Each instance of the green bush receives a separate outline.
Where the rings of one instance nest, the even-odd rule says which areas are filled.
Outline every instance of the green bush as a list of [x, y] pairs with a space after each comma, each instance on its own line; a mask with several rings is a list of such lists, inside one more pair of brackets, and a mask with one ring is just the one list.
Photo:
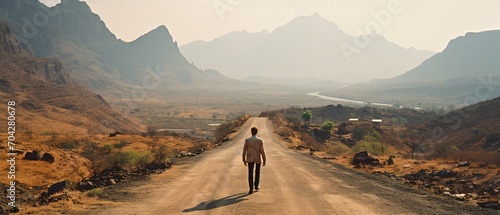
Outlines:
[[343, 144], [338, 143], [328, 147], [327, 152], [328, 154], [335, 155], [339, 155], [346, 154], [352, 151], [351, 150], [348, 146], [347, 146]]
[[123, 166], [129, 166], [129, 167], [133, 166], [137, 166], [137, 165], [146, 163], [151, 161], [151, 157], [149, 153], [139, 154], [138, 152], [134, 151], [126, 151], [124, 152], [120, 151], [109, 157], [110, 162], [114, 165]]
[[365, 140], [361, 140], [363, 141], [360, 141], [351, 149], [353, 153], [357, 153], [362, 151], [366, 151], [370, 154], [377, 155], [382, 155], [386, 154], [389, 150], [389, 147], [384, 143], [376, 141], [377, 142], [370, 142]]
[[321, 127], [322, 130], [329, 132], [331, 132], [331, 131], [334, 127], [334, 122], [330, 121], [326, 121], [328, 122], [323, 123]]
[[312, 119], [312, 112], [310, 110], [306, 110], [306, 111], [302, 113], [301, 118], [304, 122], [306, 126], [308, 126]]

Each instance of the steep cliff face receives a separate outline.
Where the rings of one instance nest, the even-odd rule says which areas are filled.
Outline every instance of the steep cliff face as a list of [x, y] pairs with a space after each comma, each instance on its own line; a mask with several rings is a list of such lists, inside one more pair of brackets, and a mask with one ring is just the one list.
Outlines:
[[19, 45], [15, 36], [11, 29], [6, 23], [0, 22], [0, 53], [20, 54], [23, 51], [20, 45]]
[[6, 99], [18, 103], [23, 115], [19, 117], [18, 123], [23, 129], [35, 131], [50, 129], [64, 129], [59, 132], [78, 132], [105, 133], [115, 131], [134, 132], [140, 130], [140, 125], [134, 123], [128, 119], [113, 111], [109, 105], [102, 96], [91, 92], [73, 80], [60, 61], [56, 59], [35, 58], [21, 47], [17, 39], [6, 24], [0, 24], [0, 102], [4, 103]]
[[177, 44], [165, 26], [161, 26], [130, 42], [117, 44], [100, 53], [104, 60], [117, 69], [125, 80], [138, 85], [143, 85], [145, 80], [153, 78], [159, 80], [165, 84], [170, 86], [199, 84], [209, 82], [209, 77], [199, 69], [196, 68], [189, 63], [180, 52]]
[[29, 66], [30, 67], [25, 69], [34, 75], [35, 75], [51, 83], [59, 85], [65, 85], [73, 82], [69, 74], [64, 68], [61, 62], [57, 60], [49, 60], [49, 61], [41, 64], [37, 63], [34, 64]]
[[[221, 81], [208, 75], [188, 62], [180, 52], [177, 44], [165, 26], [161, 26], [131, 42], [125, 42], [118, 39], [108, 28], [98, 15], [92, 12], [90, 7], [83, 1], [75, 0], [64, 0], [59, 4], [50, 8], [36, 0], [0, 0], [0, 19], [7, 20], [21, 41], [31, 45], [35, 56], [57, 58], [64, 64], [73, 79], [85, 85], [93, 91], [108, 95], [128, 89], [135, 89], [152, 82], [158, 87], [193, 86], [207, 84], [217, 85], [231, 81], [227, 78]], [[43, 18], [38, 21], [34, 18]]]
[[[64, 85], [72, 82], [69, 74], [64, 68], [62, 64], [59, 60], [53, 59], [45, 60], [44, 62], [40, 63], [41, 62], [34, 59], [31, 61], [29, 61], [22, 65], [23, 69], [31, 74], [51, 83], [59, 85]], [[0, 53], [6, 55], [18, 55], [23, 54], [28, 56], [31, 51], [28, 47], [20, 45], [15, 35], [10, 27], [6, 23], [0, 22]]]

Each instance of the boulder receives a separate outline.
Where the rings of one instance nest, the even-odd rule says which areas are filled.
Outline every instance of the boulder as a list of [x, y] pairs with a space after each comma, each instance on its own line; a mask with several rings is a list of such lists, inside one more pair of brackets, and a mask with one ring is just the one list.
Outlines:
[[121, 173], [115, 173], [113, 176], [113, 178], [120, 180], [125, 178], [125, 176]]
[[369, 156], [367, 151], [362, 151], [364, 152], [360, 152], [354, 155], [353, 159], [352, 164], [357, 165], [362, 165], [360, 164], [367, 165], [371, 165], [375, 166], [379, 165], [379, 160], [370, 156]]
[[306, 148], [304, 146], [300, 145], [299, 145], [295, 147], [295, 149], [299, 150], [303, 150]]
[[108, 179], [105, 184], [107, 185], [105, 186], [115, 185], [116, 183], [117, 182], [113, 179]]
[[205, 150], [202, 148], [195, 150], [193, 153], [200, 155], [200, 154], [204, 153]]
[[48, 192], [49, 197], [55, 193], [60, 192], [66, 189], [70, 189], [72, 186], [72, 182], [66, 180], [54, 184], [49, 187]]
[[80, 182], [77, 187], [78, 190], [82, 192], [94, 189], [95, 188], [93, 183], [90, 181], [85, 180], [81, 182]]
[[393, 156], [390, 156], [387, 162], [387, 165], [394, 165], [394, 163]]
[[50, 154], [48, 153], [44, 153], [41, 159], [42, 160], [50, 163], [54, 163], [55, 162], [55, 158]]
[[186, 157], [188, 152], [185, 151], [181, 151], [180, 156], [181, 157]]
[[450, 171], [443, 169], [433, 175], [436, 176], [440, 178], [452, 178], [457, 176], [456, 172]]
[[41, 159], [40, 154], [40, 152], [39, 151], [35, 151], [31, 152], [27, 152], [24, 157], [23, 159], [28, 160], [39, 160]]
[[18, 207], [13, 207], [9, 209], [9, 212], [12, 213], [19, 213], [20, 211]]
[[311, 146], [309, 150], [311, 151], [309, 152], [315, 152], [317, 150], [313, 149], [315, 148]]
[[457, 165], [457, 167], [466, 167], [471, 166], [471, 163], [467, 161], [463, 161], [465, 162], [459, 162]]

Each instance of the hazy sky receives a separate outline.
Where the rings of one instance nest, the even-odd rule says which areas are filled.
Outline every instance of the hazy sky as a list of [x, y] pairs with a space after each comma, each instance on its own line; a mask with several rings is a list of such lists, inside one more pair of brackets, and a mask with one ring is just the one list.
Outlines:
[[[85, 0], [94, 12], [98, 14], [108, 27], [117, 37], [127, 41], [133, 40], [160, 25], [166, 25], [175, 39], [181, 45], [197, 40], [210, 40], [230, 32], [245, 30], [249, 32], [271, 31], [299, 16], [310, 15], [317, 12], [324, 18], [336, 23], [345, 32], [354, 36], [366, 32], [365, 28], [376, 23], [381, 27], [380, 33], [389, 40], [404, 47], [410, 47], [435, 51], [442, 51], [450, 40], [467, 32], [475, 32], [496, 29], [500, 29], [500, 0], [306, 0], [141, 0]], [[60, 0], [40, 0], [50, 6], [60, 2]], [[382, 20], [375, 18], [374, 14], [390, 14], [390, 18], [384, 15]]]

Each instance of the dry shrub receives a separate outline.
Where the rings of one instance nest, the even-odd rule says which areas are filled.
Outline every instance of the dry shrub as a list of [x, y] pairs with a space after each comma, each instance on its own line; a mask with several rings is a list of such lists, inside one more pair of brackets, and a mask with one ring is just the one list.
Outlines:
[[316, 141], [316, 139], [307, 133], [303, 132], [300, 132], [300, 138], [303, 143], [302, 145], [308, 147], [312, 147], [317, 150], [325, 150], [327, 149], [325, 145]]
[[337, 156], [350, 153], [351, 151], [351, 149], [347, 146], [341, 143], [336, 143], [328, 147], [327, 152], [329, 154]]
[[466, 149], [468, 150], [463, 150], [453, 153], [453, 159], [456, 161], [469, 161], [474, 163], [478, 163], [488, 165], [495, 165], [500, 168], [500, 153], [496, 151], [490, 151], [478, 150]]

